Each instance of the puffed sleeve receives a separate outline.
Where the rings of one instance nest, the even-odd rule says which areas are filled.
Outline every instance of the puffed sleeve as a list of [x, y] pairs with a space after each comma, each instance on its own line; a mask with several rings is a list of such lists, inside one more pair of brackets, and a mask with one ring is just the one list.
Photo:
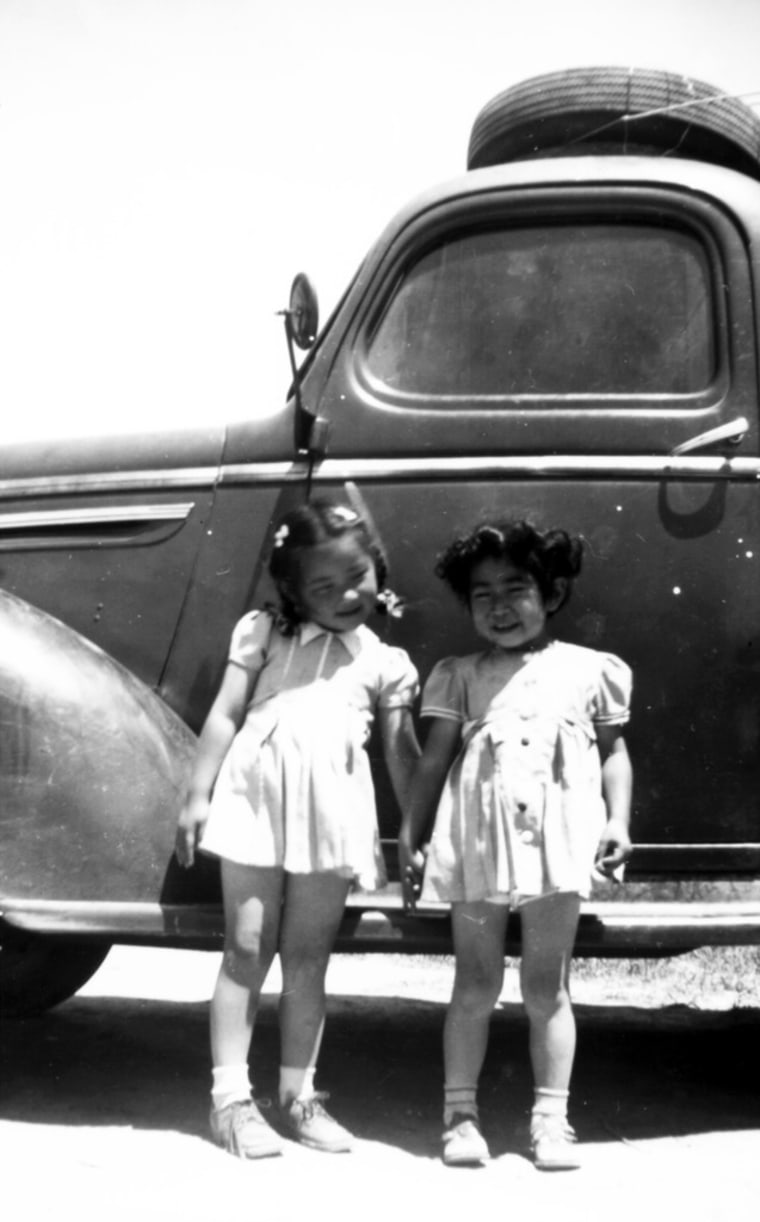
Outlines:
[[446, 719], [461, 722], [465, 720], [464, 692], [459, 659], [452, 657], [441, 660], [435, 665], [424, 686], [421, 711], [421, 716]]
[[419, 692], [419, 680], [418, 673], [405, 650], [395, 646], [385, 646], [383, 652], [383, 672], [378, 700], [379, 706], [384, 708], [407, 707], [413, 704]]
[[259, 671], [264, 663], [272, 626], [272, 618], [266, 612], [252, 611], [240, 619], [233, 630], [228, 653], [228, 661], [251, 671]]
[[627, 664], [613, 654], [601, 654], [597, 689], [592, 702], [592, 714], [594, 722], [600, 724], [624, 724], [629, 720], [632, 685], [632, 673]]

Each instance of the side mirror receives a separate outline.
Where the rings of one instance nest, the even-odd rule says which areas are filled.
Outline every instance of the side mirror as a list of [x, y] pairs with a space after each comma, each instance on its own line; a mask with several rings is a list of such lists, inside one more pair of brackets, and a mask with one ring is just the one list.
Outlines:
[[291, 289], [289, 305], [287, 316], [293, 341], [301, 350], [307, 350], [314, 345], [318, 329], [319, 313], [317, 295], [308, 277], [303, 273], [299, 273], [294, 279]]
[[295, 401], [294, 440], [297, 453], [308, 455], [311, 463], [326, 452], [328, 423], [306, 408], [302, 402], [300, 371], [296, 363], [294, 345], [304, 350], [310, 349], [315, 342], [318, 328], [318, 303], [316, 293], [306, 274], [300, 273], [293, 280], [288, 308], [278, 312], [284, 316], [286, 337], [293, 380], [293, 390]]

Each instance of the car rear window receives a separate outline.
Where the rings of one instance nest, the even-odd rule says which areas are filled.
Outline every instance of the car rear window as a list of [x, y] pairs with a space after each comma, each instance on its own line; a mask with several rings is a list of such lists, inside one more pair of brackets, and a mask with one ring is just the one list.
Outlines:
[[450, 237], [407, 266], [371, 336], [366, 354], [368, 375], [398, 392], [424, 396], [687, 395], [704, 390], [715, 377], [716, 351], [713, 296], [709, 258], [699, 238], [688, 232], [646, 224], [602, 223], [479, 230]]

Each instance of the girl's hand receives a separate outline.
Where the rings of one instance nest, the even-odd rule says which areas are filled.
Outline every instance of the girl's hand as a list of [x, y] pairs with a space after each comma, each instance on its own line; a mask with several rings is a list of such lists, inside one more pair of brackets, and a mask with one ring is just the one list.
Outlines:
[[631, 843], [629, 832], [632, 784], [632, 773], [631, 764], [621, 727], [614, 725], [597, 726], [597, 738], [602, 764], [602, 790], [608, 814], [608, 820], [596, 854], [595, 868], [599, 875], [618, 882], [622, 882], [622, 869], [631, 853]]
[[604, 834], [598, 847], [595, 859], [595, 868], [598, 873], [607, 878], [621, 882], [622, 868], [631, 855], [632, 845], [625, 823], [611, 819], [606, 826]]
[[188, 869], [193, 865], [198, 842], [209, 816], [209, 800], [202, 797], [194, 797], [187, 800], [180, 814], [175, 840], [175, 854], [180, 865]]
[[434, 812], [448, 771], [460, 746], [461, 728], [459, 722], [452, 719], [435, 717], [431, 719], [424, 750], [416, 765], [408, 802], [404, 809], [398, 844], [402, 892], [405, 910], [413, 913], [420, 893], [422, 877], [424, 871], [426, 850], [420, 847], [429, 839]]
[[399, 844], [399, 859], [401, 884], [404, 909], [408, 912], [414, 912], [421, 891], [425, 862], [425, 853], [423, 849], [412, 850], [410, 846], [400, 839]]
[[198, 841], [209, 817], [210, 797], [222, 763], [244, 719], [246, 710], [256, 679], [256, 673], [234, 663], [227, 664], [220, 689], [204, 724], [199, 740], [197, 753], [184, 804], [180, 814], [175, 840], [175, 853], [179, 864], [186, 868], [193, 866]]

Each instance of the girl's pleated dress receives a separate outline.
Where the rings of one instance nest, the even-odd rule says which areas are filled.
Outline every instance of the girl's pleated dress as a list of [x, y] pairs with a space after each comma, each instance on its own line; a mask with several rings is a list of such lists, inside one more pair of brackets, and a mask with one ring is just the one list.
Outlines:
[[627, 665], [611, 654], [553, 641], [528, 657], [524, 665], [507, 683], [499, 682], [499, 651], [441, 660], [431, 673], [423, 693], [422, 716], [446, 718], [462, 722], [462, 747], [448, 775], [438, 807], [423, 883], [422, 901], [477, 901], [486, 899], [515, 905], [554, 891], [570, 891], [588, 897], [596, 852], [607, 820], [601, 787], [601, 764], [594, 731], [597, 725], [625, 725], [629, 716], [631, 673]]
[[346, 633], [332, 633], [313, 623], [300, 624], [291, 636], [283, 635], [268, 612], [250, 612], [234, 627], [228, 659], [258, 676], [244, 721], [220, 769], [200, 847], [205, 851], [248, 866], [280, 866], [290, 873], [334, 871], [353, 879], [364, 889], [374, 889], [386, 883], [369, 762], [366, 747], [376, 709], [411, 706], [418, 692], [418, 675], [404, 650], [385, 645], [366, 625]]

